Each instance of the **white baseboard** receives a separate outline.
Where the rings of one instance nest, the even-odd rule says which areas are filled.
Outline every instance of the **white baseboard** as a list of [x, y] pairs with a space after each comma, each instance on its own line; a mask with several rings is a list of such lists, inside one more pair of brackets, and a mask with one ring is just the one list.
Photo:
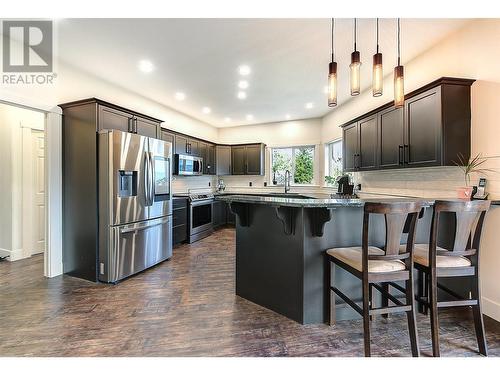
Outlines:
[[10, 261], [14, 261], [26, 258], [24, 254], [23, 249], [17, 249], [11, 250], [0, 248], [0, 257], [3, 257], [8, 256], [7, 260]]
[[488, 316], [497, 321], [500, 321], [500, 303], [484, 297], [482, 297], [482, 309], [484, 314]]

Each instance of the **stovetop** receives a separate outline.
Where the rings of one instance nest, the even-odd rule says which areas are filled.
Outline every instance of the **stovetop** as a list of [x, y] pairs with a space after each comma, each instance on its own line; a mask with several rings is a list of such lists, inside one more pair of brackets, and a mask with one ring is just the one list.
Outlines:
[[190, 193], [189, 196], [190, 201], [196, 201], [212, 199], [214, 198], [214, 194], [212, 193]]

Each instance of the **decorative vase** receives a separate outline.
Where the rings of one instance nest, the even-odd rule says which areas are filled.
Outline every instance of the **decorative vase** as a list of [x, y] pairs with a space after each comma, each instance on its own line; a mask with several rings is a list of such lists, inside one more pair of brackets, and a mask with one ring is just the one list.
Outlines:
[[466, 199], [470, 200], [472, 197], [473, 187], [461, 187], [457, 189], [457, 192], [458, 198], [462, 199]]

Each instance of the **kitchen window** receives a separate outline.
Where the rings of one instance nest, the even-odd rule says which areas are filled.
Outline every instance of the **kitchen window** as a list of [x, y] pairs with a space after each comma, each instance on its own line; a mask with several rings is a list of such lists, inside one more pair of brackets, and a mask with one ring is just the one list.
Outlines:
[[342, 139], [338, 139], [340, 140], [333, 141], [327, 144], [325, 148], [325, 153], [326, 157], [325, 164], [327, 167], [325, 176], [325, 180], [326, 184], [333, 185], [335, 181], [339, 176], [343, 175], [343, 167], [342, 156], [343, 158], [342, 149]]
[[298, 147], [293, 147], [271, 148], [271, 177], [273, 185], [284, 185], [285, 177], [285, 172], [288, 170], [291, 174], [291, 183], [295, 185], [310, 185], [314, 183], [315, 163], [315, 146], [302, 146]]

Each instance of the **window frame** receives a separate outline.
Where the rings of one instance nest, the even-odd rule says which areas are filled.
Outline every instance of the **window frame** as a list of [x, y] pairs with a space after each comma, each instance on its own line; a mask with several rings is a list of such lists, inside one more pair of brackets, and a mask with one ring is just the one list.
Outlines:
[[[318, 186], [317, 183], [318, 170], [319, 166], [318, 159], [318, 154], [317, 145], [313, 144], [305, 144], [303, 145], [279, 146], [269, 147], [270, 153], [269, 183], [270, 186], [281, 187], [285, 186], [279, 183], [275, 185], [273, 183], [273, 156], [274, 150], [285, 149], [291, 149], [292, 159], [291, 173], [291, 177], [290, 186], [299, 187], [303, 187]], [[295, 157], [296, 150], [304, 149], [309, 148], [313, 149], [312, 150], [313, 166], [313, 177], [311, 183], [305, 184], [294, 183]]]
[[[331, 167], [333, 163], [333, 150], [332, 145], [335, 144], [339, 144], [340, 148], [341, 155], [340, 168], [343, 172], [343, 139], [344, 138], [340, 137], [330, 141], [325, 144], [325, 176], [332, 176], [332, 169]], [[323, 182], [324, 186], [330, 186], [326, 183], [325, 179]]]

